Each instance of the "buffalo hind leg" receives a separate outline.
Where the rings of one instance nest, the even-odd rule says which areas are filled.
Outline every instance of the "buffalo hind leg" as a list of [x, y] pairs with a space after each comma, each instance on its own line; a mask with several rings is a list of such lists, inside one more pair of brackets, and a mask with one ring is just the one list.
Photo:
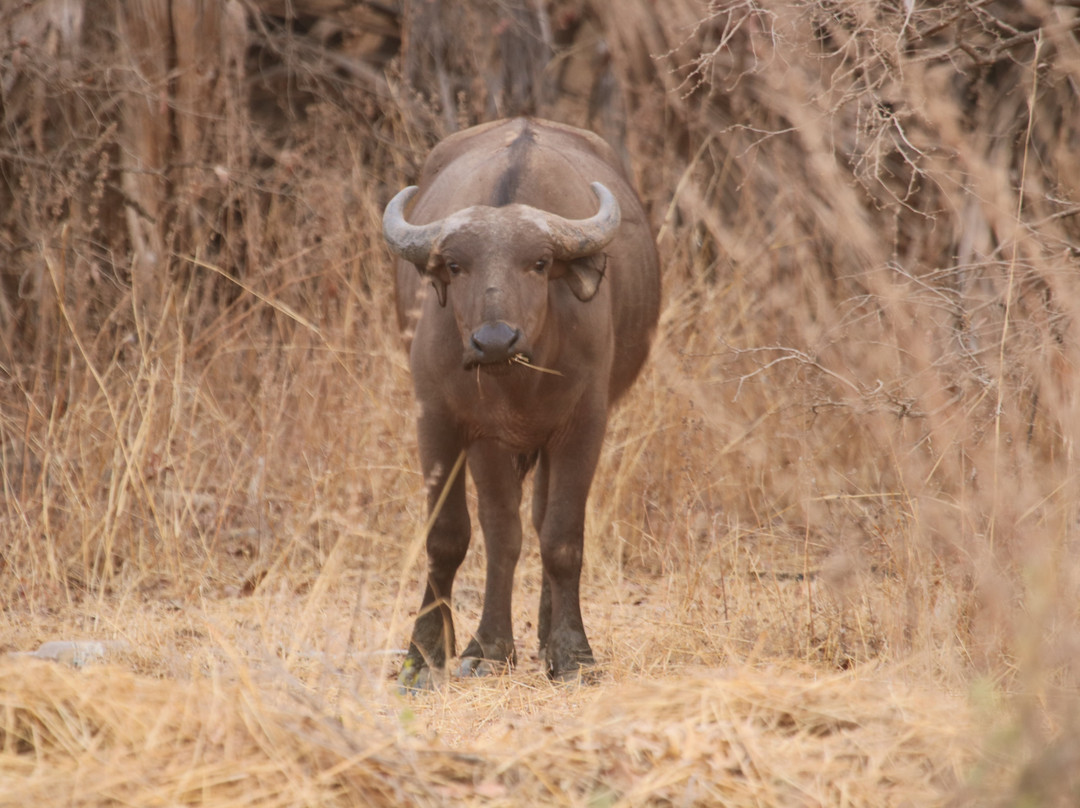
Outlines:
[[468, 451], [469, 467], [477, 490], [479, 519], [483, 535], [486, 554], [486, 581], [482, 615], [475, 635], [462, 654], [461, 675], [484, 675], [498, 672], [517, 663], [512, 622], [512, 598], [516, 565], [519, 559], [522, 541], [522, 529], [520, 517], [521, 483], [524, 470], [515, 456], [493, 440], [481, 440], [471, 445]]
[[446, 440], [437, 426], [425, 425], [422, 418], [418, 431], [422, 467], [425, 475], [430, 526], [426, 539], [428, 567], [426, 586], [420, 610], [416, 619], [408, 652], [398, 681], [403, 690], [429, 689], [435, 685], [433, 677], [444, 673], [447, 660], [457, 652], [451, 605], [452, 590], [455, 575], [466, 554], [470, 540], [470, 524], [466, 501], [465, 473], [461, 449], [454, 441]]

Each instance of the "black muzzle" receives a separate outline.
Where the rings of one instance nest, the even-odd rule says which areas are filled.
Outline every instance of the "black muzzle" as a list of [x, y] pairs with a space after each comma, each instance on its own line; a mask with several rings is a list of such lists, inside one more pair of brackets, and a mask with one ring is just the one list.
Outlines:
[[469, 369], [481, 365], [497, 365], [510, 363], [516, 355], [523, 353], [521, 349], [524, 343], [522, 331], [503, 321], [496, 321], [483, 324], [472, 333], [464, 359], [465, 368]]

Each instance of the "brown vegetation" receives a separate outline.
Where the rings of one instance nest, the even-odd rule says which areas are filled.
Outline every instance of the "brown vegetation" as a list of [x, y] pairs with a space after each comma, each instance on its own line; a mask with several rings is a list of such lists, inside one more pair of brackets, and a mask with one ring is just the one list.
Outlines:
[[[1080, 790], [1078, 479], [1074, 443], [1080, 297], [1080, 18], [1075, 0], [810, 0], [539, 2], [131, 1], [41, 0], [0, 5], [0, 652], [25, 651], [48, 639], [126, 639], [129, 649], [107, 665], [71, 670], [17, 655], [0, 662], [0, 803], [271, 804], [534, 804], [1076, 804]], [[390, 262], [380, 238], [380, 210], [442, 135], [468, 124], [523, 111], [596, 129], [625, 156], [651, 212], [666, 270], [661, 334], [643, 379], [614, 416], [589, 515], [585, 614], [605, 676], [595, 688], [556, 688], [539, 677], [535, 660], [536, 548], [524, 562], [515, 612], [523, 665], [508, 678], [463, 682], [410, 702], [397, 699], [391, 679], [422, 575], [421, 499], [407, 370], [392, 320]], [[455, 606], [467, 631], [478, 615], [482, 562], [470, 557]]]

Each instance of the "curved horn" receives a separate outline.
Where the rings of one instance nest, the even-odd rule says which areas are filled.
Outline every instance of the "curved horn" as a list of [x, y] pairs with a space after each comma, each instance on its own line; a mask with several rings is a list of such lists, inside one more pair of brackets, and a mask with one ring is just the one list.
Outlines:
[[384, 238], [391, 250], [406, 260], [422, 268], [426, 266], [431, 248], [442, 228], [442, 222], [438, 221], [424, 225], [413, 225], [405, 221], [404, 214], [405, 207], [418, 190], [418, 186], [409, 186], [398, 192], [386, 206], [383, 216], [383, 232]]
[[546, 219], [557, 247], [558, 257], [563, 260], [570, 260], [583, 257], [597, 253], [610, 243], [616, 234], [621, 220], [621, 213], [619, 204], [612, 193], [602, 183], [594, 182], [590, 184], [599, 201], [599, 208], [596, 214], [587, 219], [575, 220], [565, 219], [553, 214], [547, 214]]

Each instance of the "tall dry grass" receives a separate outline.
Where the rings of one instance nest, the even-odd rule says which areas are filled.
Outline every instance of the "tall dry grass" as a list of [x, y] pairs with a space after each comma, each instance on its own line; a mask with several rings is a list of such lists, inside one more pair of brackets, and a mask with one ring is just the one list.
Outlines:
[[[571, 804], [996, 803], [1070, 804], [1078, 796], [1078, 619], [1075, 288], [1080, 238], [1077, 8], [1068, 2], [667, 2], [474, 3], [458, 15], [446, 4], [199, 3], [143, 0], [101, 13], [80, 0], [49, 0], [0, 9], [0, 480], [4, 495], [0, 521], [0, 651], [74, 635], [128, 639], [122, 670], [67, 672], [6, 661], [0, 767], [18, 798], [169, 799], [233, 804], [253, 782], [284, 805], [315, 801], [568, 800]], [[665, 262], [665, 310], [652, 361], [612, 423], [589, 514], [585, 617], [608, 679], [592, 692], [552, 689], [530, 670], [403, 705], [386, 686], [419, 596], [421, 502], [407, 370], [390, 313], [389, 261], [380, 240], [380, 210], [440, 137], [461, 126], [515, 111], [547, 115], [600, 131], [628, 160], [652, 217]], [[525, 660], [535, 651], [536, 553], [523, 561], [514, 616]], [[483, 572], [479, 552], [467, 561], [456, 606], [467, 628], [478, 614]], [[235, 779], [229, 755], [252, 761], [251, 780]], [[136, 759], [158, 772], [119, 776]]]

